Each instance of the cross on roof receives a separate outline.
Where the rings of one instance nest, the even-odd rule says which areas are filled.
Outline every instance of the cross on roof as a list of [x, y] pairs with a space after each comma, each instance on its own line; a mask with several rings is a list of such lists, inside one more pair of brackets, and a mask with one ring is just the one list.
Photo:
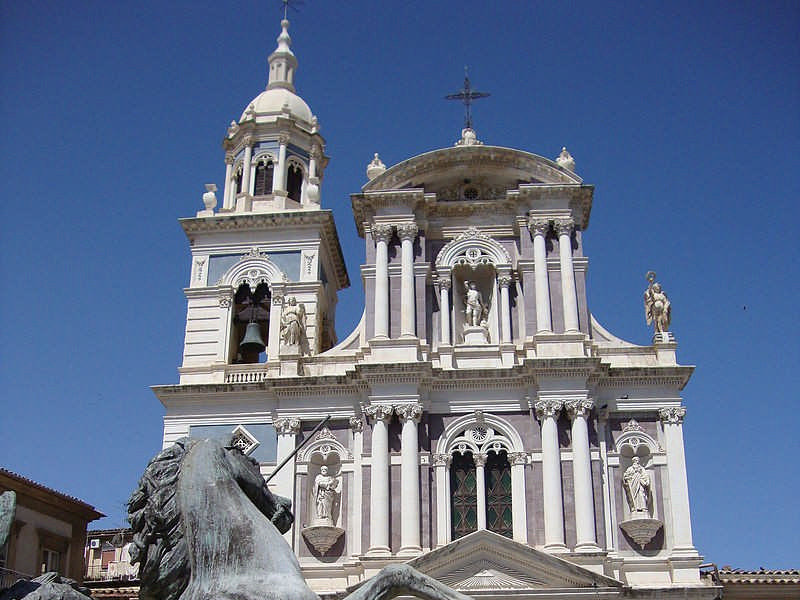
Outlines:
[[468, 67], [465, 67], [465, 72], [464, 87], [458, 93], [446, 95], [444, 99], [451, 100], [459, 100], [465, 105], [465, 128], [472, 129], [471, 105], [474, 100], [490, 96], [490, 94], [488, 93], [473, 91], [471, 87], [468, 75]]

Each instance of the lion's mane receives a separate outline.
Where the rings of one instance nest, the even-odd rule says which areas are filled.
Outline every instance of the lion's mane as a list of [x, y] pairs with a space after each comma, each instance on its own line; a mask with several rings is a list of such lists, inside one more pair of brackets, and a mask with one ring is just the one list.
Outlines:
[[140, 600], [178, 600], [188, 584], [190, 576], [188, 556], [188, 547], [184, 534], [180, 509], [177, 497], [178, 481], [181, 465], [191, 442], [188, 438], [183, 438], [161, 452], [150, 461], [128, 503], [128, 518], [134, 533], [133, 544], [130, 551], [132, 564], [139, 564]]

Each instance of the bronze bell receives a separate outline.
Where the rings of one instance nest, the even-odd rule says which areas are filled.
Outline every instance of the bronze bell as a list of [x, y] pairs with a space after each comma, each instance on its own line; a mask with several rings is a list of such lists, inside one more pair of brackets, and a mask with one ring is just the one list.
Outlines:
[[244, 337], [239, 345], [240, 351], [248, 353], [255, 352], [259, 353], [265, 350], [266, 346], [261, 336], [259, 324], [252, 321], [248, 323]]

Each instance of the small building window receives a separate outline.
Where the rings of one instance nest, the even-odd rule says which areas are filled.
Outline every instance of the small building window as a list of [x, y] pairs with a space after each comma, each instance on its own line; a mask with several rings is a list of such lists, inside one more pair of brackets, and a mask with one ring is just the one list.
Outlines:
[[290, 164], [288, 169], [287, 184], [287, 189], [288, 197], [293, 200], [299, 202], [301, 201], [302, 186], [303, 178], [303, 171], [297, 164]]
[[270, 160], [260, 160], [256, 166], [254, 188], [254, 195], [256, 196], [272, 194], [272, 192], [274, 169], [274, 163]]

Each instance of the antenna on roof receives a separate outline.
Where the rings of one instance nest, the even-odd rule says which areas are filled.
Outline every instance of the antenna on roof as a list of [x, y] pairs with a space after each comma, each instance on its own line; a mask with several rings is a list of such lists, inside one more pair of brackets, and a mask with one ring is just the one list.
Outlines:
[[474, 100], [490, 96], [490, 93], [478, 92], [472, 90], [468, 74], [468, 67], [464, 66], [465, 71], [464, 86], [459, 92], [445, 96], [445, 99], [450, 100], [459, 100], [465, 105], [465, 129], [473, 129], [471, 111], [471, 105]]

